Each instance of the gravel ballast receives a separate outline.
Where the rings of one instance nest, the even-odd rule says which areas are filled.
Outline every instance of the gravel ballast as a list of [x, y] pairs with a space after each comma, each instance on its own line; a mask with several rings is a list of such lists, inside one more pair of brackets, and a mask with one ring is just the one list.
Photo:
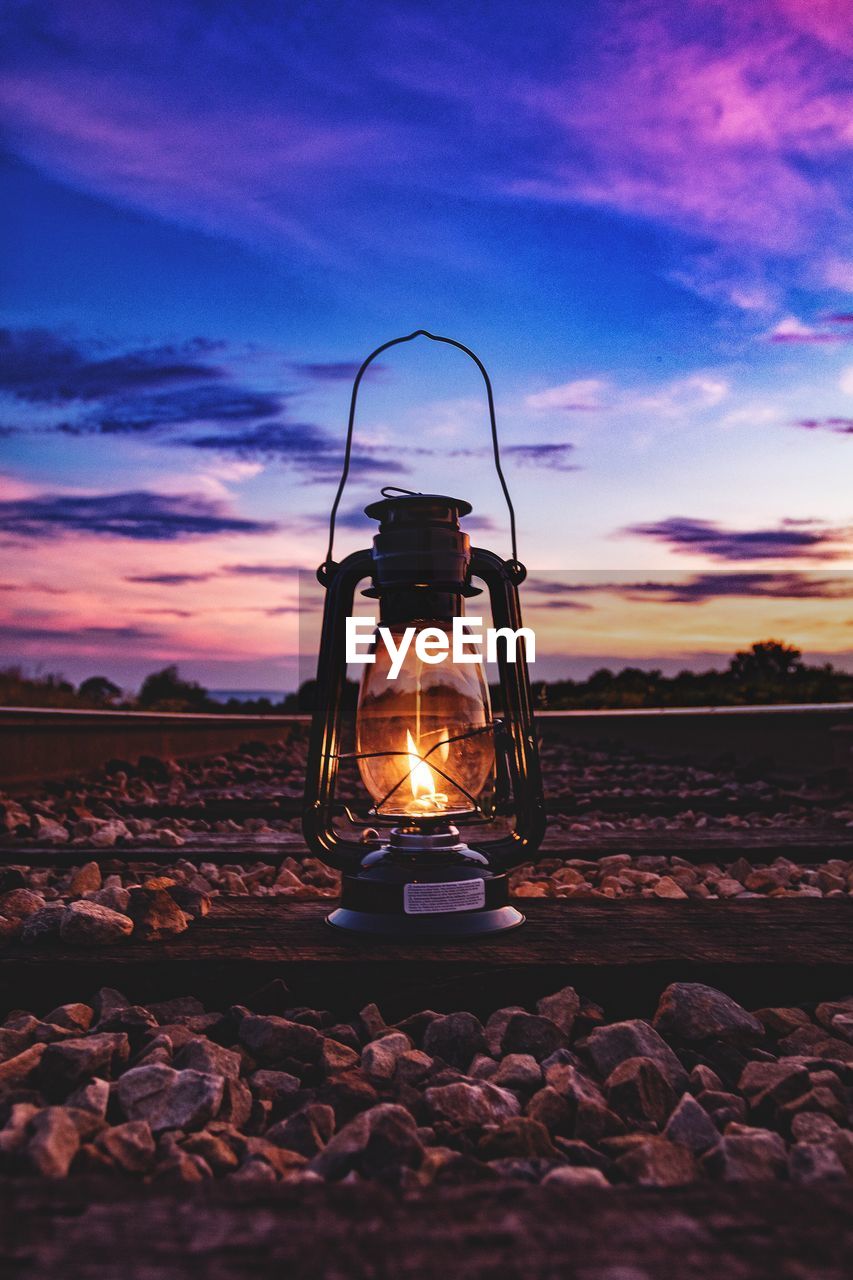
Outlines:
[[0, 1172], [56, 1179], [94, 1173], [187, 1183], [211, 1179], [376, 1181], [404, 1188], [505, 1179], [572, 1186], [669, 1186], [718, 1181], [849, 1181], [853, 1173], [853, 997], [805, 1008], [745, 1010], [725, 994], [698, 983], [674, 984], [662, 992], [654, 1018], [608, 1023], [603, 1011], [569, 987], [542, 999], [536, 1010], [498, 1009], [483, 1026], [473, 1014], [424, 1011], [388, 1027], [375, 1005], [348, 1021], [294, 1004], [282, 982], [265, 991], [260, 1012], [241, 1005], [209, 1013], [192, 996], [136, 1007], [113, 989], [103, 988], [90, 1003], [65, 1004], [40, 1016], [16, 1010], [0, 1028]]

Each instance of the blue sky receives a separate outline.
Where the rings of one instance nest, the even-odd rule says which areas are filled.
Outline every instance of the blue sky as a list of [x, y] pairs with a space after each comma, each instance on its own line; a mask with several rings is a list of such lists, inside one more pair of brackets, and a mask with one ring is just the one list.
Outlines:
[[[608, 606], [540, 615], [550, 674], [612, 658], [679, 661], [744, 645], [775, 628], [812, 653], [847, 654], [851, 622], [834, 589], [823, 614], [800, 606], [789, 573], [851, 567], [850, 455], [853, 450], [853, 217], [849, 179], [853, 110], [849, 6], [827, 0], [547, 3], [530, 12], [511, 4], [119, 4], [58, 2], [4, 6], [0, 103], [4, 119], [0, 376], [0, 531], [5, 545], [0, 660], [84, 676], [100, 670], [130, 685], [165, 660], [216, 687], [280, 687], [294, 682], [299, 590], [292, 568], [320, 561], [354, 365], [380, 341], [423, 325], [476, 348], [492, 373], [525, 561], [544, 571], [779, 571], [779, 588], [744, 615], [726, 592], [657, 605], [616, 645]], [[344, 506], [351, 515], [387, 482], [457, 492], [475, 502], [478, 540], [508, 551], [477, 372], [454, 353], [423, 344], [396, 350], [364, 387], [359, 428], [363, 462]], [[355, 518], [343, 525], [341, 551], [364, 542]]]

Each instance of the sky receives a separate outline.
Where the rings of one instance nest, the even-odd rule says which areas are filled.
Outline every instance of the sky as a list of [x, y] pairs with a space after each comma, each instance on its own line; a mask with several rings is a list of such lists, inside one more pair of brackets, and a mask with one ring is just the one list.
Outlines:
[[[325, 527], [340, 468], [351, 381], [360, 360], [380, 342], [423, 326], [475, 348], [493, 377], [505, 468], [518, 515], [519, 554], [533, 572], [523, 603], [539, 640], [536, 675], [580, 674], [602, 664], [703, 665], [769, 635], [849, 667], [853, 629], [853, 298], [853, 3], [849, 0], [545, 0], [532, 9], [503, 1], [228, 3], [7, 0], [0, 16], [0, 164], [0, 664], [80, 678], [103, 673], [129, 689], [167, 661], [214, 689], [292, 689], [317, 601], [308, 573], [325, 555]], [[469, 499], [473, 539], [508, 555], [507, 517], [489, 458], [487, 413], [477, 371], [460, 353], [421, 340], [387, 353], [364, 382], [336, 555], [367, 544], [371, 527], [360, 511], [387, 483]]]

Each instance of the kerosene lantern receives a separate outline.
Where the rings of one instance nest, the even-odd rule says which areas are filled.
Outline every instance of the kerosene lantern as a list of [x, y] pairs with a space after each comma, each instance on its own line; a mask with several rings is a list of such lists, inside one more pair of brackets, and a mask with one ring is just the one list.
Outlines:
[[[363, 595], [378, 605], [378, 625], [401, 651], [405, 629], [451, 631], [454, 619], [464, 618], [465, 602], [480, 595], [479, 580], [489, 595], [494, 632], [518, 633], [522, 626], [518, 587], [527, 573], [517, 557], [514, 512], [500, 464], [493, 396], [488, 374], [477, 356], [461, 343], [420, 330], [381, 345], [362, 363], [353, 385], [343, 471], [331, 514], [328, 554], [316, 575], [326, 591], [304, 799], [303, 831], [311, 851], [342, 872], [341, 905], [327, 917], [330, 925], [354, 932], [400, 939], [478, 936], [517, 927], [525, 918], [508, 900], [507, 871], [535, 852], [544, 834], [545, 813], [523, 638], [512, 653], [506, 640], [495, 643], [502, 704], [500, 717], [493, 719], [483, 663], [432, 657], [410, 645], [391, 680], [391, 648], [376, 641], [361, 680], [352, 750], [343, 750], [341, 703], [346, 679], [346, 633], [358, 586], [369, 580]], [[335, 518], [349, 471], [357, 394], [365, 370], [385, 349], [421, 336], [456, 347], [474, 360], [485, 380], [495, 465], [509, 511], [513, 558], [472, 546], [460, 523], [472, 508], [463, 499], [389, 488], [364, 513], [380, 524], [371, 549], [358, 550], [337, 564], [333, 559]], [[335, 788], [340, 762], [354, 758], [371, 804], [360, 814], [335, 803]], [[335, 821], [345, 810], [351, 833], [341, 833]]]

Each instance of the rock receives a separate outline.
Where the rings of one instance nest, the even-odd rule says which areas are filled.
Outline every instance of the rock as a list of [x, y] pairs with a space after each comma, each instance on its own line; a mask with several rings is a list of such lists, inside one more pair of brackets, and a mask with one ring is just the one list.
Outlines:
[[236, 1169], [239, 1164], [239, 1157], [222, 1137], [207, 1130], [203, 1130], [186, 1137], [181, 1143], [181, 1148], [185, 1153], [200, 1156], [209, 1166], [215, 1175], [221, 1175]]
[[153, 940], [179, 935], [187, 929], [190, 917], [184, 913], [170, 895], [163, 889], [137, 888], [130, 889], [130, 898], [128, 912], [138, 933], [146, 940]]
[[31, 817], [31, 834], [37, 840], [49, 844], [60, 844], [68, 842], [70, 837], [67, 828], [59, 822], [44, 815], [37, 813]]
[[21, 942], [26, 945], [32, 945], [47, 938], [59, 936], [62, 922], [65, 914], [65, 907], [63, 903], [56, 902], [45, 905], [24, 920], [20, 935]]
[[511, 1018], [517, 1014], [523, 1014], [528, 1012], [520, 1006], [512, 1006], [497, 1010], [490, 1016], [484, 1028], [489, 1052], [493, 1057], [498, 1058], [502, 1055], [502, 1041], [505, 1030]]
[[45, 906], [45, 900], [41, 894], [27, 888], [17, 888], [0, 895], [0, 912], [5, 918], [23, 920]]
[[121, 1076], [117, 1089], [118, 1099], [123, 1112], [129, 1120], [146, 1120], [155, 1133], [170, 1129], [199, 1129], [218, 1112], [223, 1093], [223, 1080], [216, 1076], [193, 1070], [177, 1071], [165, 1065], [154, 1064], [131, 1069]]
[[24, 1148], [27, 1139], [29, 1123], [40, 1109], [34, 1104], [26, 1102], [18, 1102], [11, 1106], [7, 1121], [0, 1134], [0, 1161], [7, 1157], [14, 1156]]
[[820, 1144], [798, 1142], [792, 1146], [788, 1155], [789, 1176], [792, 1182], [808, 1185], [815, 1183], [829, 1181], [846, 1181], [848, 1176], [844, 1166], [835, 1151], [830, 1147]]
[[694, 1095], [707, 1090], [714, 1091], [719, 1091], [723, 1089], [723, 1084], [717, 1073], [704, 1063], [700, 1063], [691, 1070], [689, 1078], [689, 1088]]
[[[572, 1132], [577, 1139], [596, 1143], [600, 1138], [624, 1132], [624, 1123], [608, 1106], [600, 1088], [576, 1067], [570, 1064], [556, 1064], [546, 1069], [548, 1088], [553, 1089], [565, 1102], [569, 1109], [570, 1127], [563, 1129], [567, 1136]], [[547, 1088], [535, 1095], [528, 1106], [528, 1114], [539, 1116], [548, 1092]]]
[[124, 994], [113, 988], [107, 987], [102, 987], [97, 992], [92, 1002], [96, 1024], [106, 1018], [119, 1009], [129, 1006], [131, 1002]]
[[413, 1086], [425, 1080], [433, 1069], [434, 1065], [433, 1059], [422, 1050], [412, 1049], [401, 1055], [397, 1060], [395, 1072], [395, 1080], [399, 1083]]
[[474, 1127], [486, 1124], [492, 1124], [519, 1115], [521, 1108], [518, 1098], [511, 1092], [485, 1081], [475, 1084], [459, 1082], [428, 1088], [425, 1093], [426, 1102], [432, 1114], [461, 1127]]
[[515, 1054], [528, 1054], [539, 1062], [548, 1057], [566, 1043], [566, 1034], [553, 1022], [547, 1017], [522, 1012], [512, 1014], [505, 1027], [501, 1042], [501, 1051], [502, 1055]]
[[329, 1077], [341, 1072], [347, 1071], [358, 1065], [360, 1058], [360, 1053], [347, 1045], [327, 1035], [324, 1038], [321, 1059], [321, 1064], [324, 1076]]
[[108, 1079], [115, 1074], [117, 1069], [125, 1064], [129, 1056], [129, 1042], [125, 1033], [102, 1032], [47, 1045], [40, 1067], [40, 1076], [45, 1088], [51, 1093], [65, 1095], [78, 1085], [94, 1076], [100, 1076]]
[[794, 1116], [791, 1125], [791, 1131], [795, 1141], [809, 1144], [814, 1143], [818, 1144], [834, 1142], [840, 1131], [838, 1123], [830, 1117], [820, 1112], [805, 1111]]
[[358, 1023], [363, 1042], [378, 1038], [388, 1033], [392, 1029], [387, 1026], [381, 1012], [375, 1004], [371, 1003], [363, 1008], [358, 1014]]
[[148, 1172], [154, 1163], [156, 1146], [150, 1126], [144, 1120], [134, 1120], [105, 1129], [95, 1139], [95, 1147], [110, 1158], [116, 1166], [130, 1173], [139, 1174]]
[[68, 888], [68, 894], [72, 897], [81, 897], [88, 893], [95, 892], [102, 888], [102, 878], [100, 868], [97, 862], [91, 861], [74, 870], [71, 876]]
[[211, 899], [209, 894], [191, 886], [187, 885], [176, 884], [168, 889], [168, 894], [183, 912], [194, 919], [204, 918], [210, 913]]
[[400, 1032], [392, 1033], [367, 1043], [362, 1051], [361, 1059], [362, 1067], [369, 1080], [375, 1084], [387, 1084], [393, 1079], [399, 1058], [413, 1047], [407, 1036]]
[[756, 1010], [753, 1015], [762, 1025], [766, 1033], [772, 1034], [778, 1038], [789, 1035], [799, 1027], [810, 1025], [809, 1015], [799, 1008], [772, 1007]]
[[10, 918], [0, 915], [0, 948], [4, 948], [12, 944], [22, 931], [22, 923], [20, 919], [16, 918]]
[[252, 1092], [257, 1098], [271, 1101], [274, 1110], [288, 1109], [291, 1101], [300, 1091], [301, 1085], [299, 1078], [287, 1072], [261, 1069], [252, 1074], [249, 1080]]
[[499, 1087], [523, 1091], [533, 1091], [541, 1087], [543, 1080], [542, 1068], [533, 1056], [528, 1054], [509, 1054], [501, 1061], [491, 1079]]
[[37, 1043], [0, 1064], [0, 1093], [4, 1093], [17, 1088], [25, 1084], [35, 1075], [47, 1046], [41, 1043]]
[[485, 1054], [478, 1054], [472, 1061], [467, 1072], [468, 1078], [477, 1080], [493, 1078], [497, 1073], [499, 1064], [492, 1058]]
[[130, 899], [129, 891], [120, 886], [111, 885], [88, 895], [87, 899], [97, 904], [108, 908], [121, 914], [127, 915]]
[[674, 1089], [655, 1062], [648, 1058], [638, 1057], [625, 1060], [612, 1071], [604, 1085], [609, 1107], [628, 1121], [639, 1122], [649, 1122], [659, 1129], [664, 1125], [675, 1105], [677, 1096]]
[[415, 1120], [406, 1108], [390, 1103], [383, 1103], [362, 1113], [343, 1128], [311, 1162], [309, 1168], [320, 1176], [330, 1180], [339, 1180], [354, 1171], [365, 1177], [382, 1177], [403, 1168], [418, 1168], [423, 1158], [423, 1148], [417, 1135]]
[[110, 1086], [108, 1080], [95, 1078], [81, 1085], [69, 1095], [66, 1101], [66, 1105], [77, 1109], [87, 1111], [101, 1118], [105, 1118], [110, 1094]]
[[78, 900], [68, 905], [61, 919], [59, 932], [63, 941], [72, 946], [99, 946], [112, 944], [133, 933], [134, 923], [126, 916], [93, 902], [85, 900]]
[[61, 1005], [45, 1015], [44, 1022], [82, 1033], [87, 1032], [93, 1020], [93, 1010], [89, 1005], [78, 1003]]
[[[847, 997], [839, 1000], [820, 1003], [815, 1010], [815, 1020], [827, 1030], [832, 1030], [834, 1019], [840, 1015], [850, 1015], [853, 1011], [853, 997]], [[6, 914], [11, 914], [4, 909], [0, 902], [0, 909]]]
[[244, 1081], [230, 1076], [225, 1076], [223, 1083], [223, 1094], [218, 1113], [219, 1118], [241, 1128], [248, 1122], [252, 1113], [254, 1102], [251, 1091]]
[[433, 1058], [439, 1058], [448, 1064], [463, 1071], [467, 1070], [476, 1054], [487, 1052], [488, 1047], [482, 1023], [473, 1014], [466, 1012], [457, 1012], [434, 1018], [426, 1029], [423, 1039], [423, 1050]]
[[478, 1152], [481, 1158], [488, 1161], [510, 1157], [542, 1157], [552, 1159], [558, 1159], [558, 1153], [552, 1143], [547, 1128], [539, 1121], [526, 1117], [516, 1117], [502, 1123], [499, 1127], [483, 1136], [478, 1144]]
[[815, 1085], [804, 1093], [780, 1106], [777, 1113], [779, 1128], [788, 1129], [796, 1115], [809, 1111], [823, 1113], [840, 1123], [846, 1123], [848, 1112], [846, 1102], [835, 1090], [824, 1085]]
[[559, 1166], [548, 1172], [543, 1179], [542, 1185], [557, 1188], [568, 1188], [573, 1190], [577, 1187], [609, 1187], [609, 1183], [603, 1173], [597, 1169], [590, 1167]]
[[643, 1057], [653, 1060], [676, 1091], [682, 1092], [686, 1089], [688, 1081], [687, 1074], [676, 1055], [654, 1028], [644, 1021], [637, 1019], [595, 1028], [587, 1039], [586, 1050], [600, 1075], [605, 1079], [620, 1062], [635, 1057]]
[[718, 1146], [707, 1153], [703, 1158], [703, 1164], [706, 1169], [726, 1181], [770, 1181], [784, 1177], [787, 1171], [787, 1154], [783, 1140], [779, 1135], [766, 1130], [756, 1129], [752, 1133], [730, 1134], [723, 1136]]
[[731, 1121], [740, 1122], [746, 1121], [747, 1105], [743, 1098], [737, 1095], [723, 1091], [716, 1091], [706, 1090], [696, 1095], [696, 1100], [713, 1120], [718, 1129], [723, 1130]]
[[160, 1025], [171, 1023], [179, 1023], [185, 1019], [205, 1015], [205, 1008], [201, 1001], [194, 997], [184, 996], [158, 1002], [149, 1002], [147, 1007]]
[[670, 1141], [691, 1151], [695, 1156], [699, 1156], [716, 1144], [720, 1138], [719, 1132], [708, 1114], [692, 1095], [685, 1093], [671, 1113], [663, 1135]]
[[638, 1142], [616, 1160], [615, 1167], [626, 1181], [643, 1186], [663, 1187], [684, 1185], [696, 1179], [697, 1169], [693, 1154], [684, 1146], [676, 1144], [661, 1136], [648, 1136]]
[[[674, 899], [686, 899], [688, 895], [671, 876], [662, 876], [652, 888], [653, 895], [659, 898]], [[654, 1184], [652, 1185], [670, 1185], [669, 1184]]]
[[526, 1113], [529, 1118], [543, 1125], [550, 1134], [568, 1135], [572, 1133], [575, 1116], [575, 1110], [568, 1100], [551, 1086], [546, 1086], [532, 1095], [527, 1104]]
[[314, 1028], [273, 1015], [264, 1016], [251, 1014], [243, 1018], [238, 1033], [240, 1041], [260, 1063], [271, 1064], [288, 1059], [301, 1063], [317, 1063], [322, 1055], [324, 1039], [321, 1033]]
[[[157, 1182], [163, 1182], [169, 1184], [192, 1184], [201, 1182], [213, 1176], [211, 1168], [203, 1157], [176, 1148], [170, 1150], [166, 1156], [156, 1164], [153, 1175]], [[276, 1175], [271, 1171], [273, 1180]]]
[[265, 1136], [269, 1142], [310, 1158], [322, 1151], [331, 1139], [335, 1129], [335, 1112], [329, 1105], [312, 1103], [288, 1118], [271, 1127]]
[[555, 1024], [567, 1037], [571, 1035], [575, 1020], [580, 1009], [580, 999], [574, 988], [567, 986], [559, 991], [538, 1001], [537, 1006], [537, 1013]]
[[783, 1060], [776, 1062], [749, 1062], [741, 1075], [737, 1088], [747, 1100], [753, 1112], [771, 1119], [775, 1108], [806, 1092], [810, 1085], [809, 1073], [803, 1065]]
[[53, 1179], [64, 1178], [80, 1146], [80, 1139], [77, 1128], [63, 1107], [49, 1107], [35, 1114], [30, 1123], [31, 1136], [26, 1148], [26, 1159], [33, 1171], [44, 1177]]
[[240, 1076], [242, 1065], [242, 1059], [240, 1054], [203, 1037], [199, 1037], [188, 1041], [176, 1054], [174, 1060], [175, 1068], [188, 1069], [235, 1078]]
[[662, 993], [653, 1022], [655, 1030], [690, 1044], [710, 1039], [739, 1044], [748, 1044], [763, 1038], [764, 1032], [762, 1024], [727, 995], [713, 988], [700, 983], [673, 983]]

